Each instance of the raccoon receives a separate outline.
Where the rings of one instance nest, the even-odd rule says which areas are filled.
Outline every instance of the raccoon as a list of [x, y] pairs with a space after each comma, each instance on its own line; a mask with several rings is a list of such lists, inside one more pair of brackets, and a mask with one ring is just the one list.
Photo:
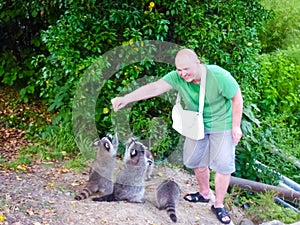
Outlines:
[[150, 180], [153, 172], [154, 166], [154, 158], [150, 150], [146, 150], [147, 165], [146, 174], [146, 180]]
[[114, 185], [113, 193], [105, 196], [93, 198], [93, 201], [126, 201], [136, 203], [144, 203], [145, 184], [144, 182], [147, 166], [148, 164], [146, 156], [146, 152], [147, 148], [141, 143], [137, 141], [133, 138], [130, 138], [126, 144], [126, 147], [124, 157], [125, 165], [124, 169], [120, 171], [120, 172], [116, 178]]
[[[145, 180], [150, 180], [153, 172], [154, 166], [154, 158], [150, 150], [149, 151], [147, 147], [145, 147], [146, 156], [147, 162], [147, 167], [146, 171]], [[129, 157], [130, 159], [130, 152], [125, 152], [124, 158], [123, 159], [126, 164], [126, 159], [127, 161]], [[138, 141], [136, 138], [133, 137], [132, 136], [130, 140], [134, 140], [137, 143], [143, 144], [139, 142]]]
[[81, 192], [75, 196], [75, 200], [82, 200], [87, 198], [95, 193], [100, 193], [100, 195], [105, 195], [109, 194], [113, 192], [113, 175], [116, 159], [116, 155], [118, 147], [118, 138], [116, 132], [113, 141], [112, 139], [112, 135], [108, 135], [102, 138], [98, 141], [93, 144], [94, 147], [96, 147], [97, 151], [95, 160], [92, 162], [91, 167], [89, 173], [89, 179], [87, 183], [85, 188]]
[[180, 198], [180, 190], [178, 185], [171, 177], [170, 179], [163, 181], [157, 188], [156, 193], [156, 197], [157, 207], [159, 210], [166, 209], [167, 212], [169, 216], [173, 222], [177, 222], [177, 218], [176, 214], [175, 209], [179, 202]]

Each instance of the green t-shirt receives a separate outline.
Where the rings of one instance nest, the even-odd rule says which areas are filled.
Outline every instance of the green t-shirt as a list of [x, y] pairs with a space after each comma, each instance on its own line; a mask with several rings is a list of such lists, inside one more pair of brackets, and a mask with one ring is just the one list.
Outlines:
[[[206, 84], [205, 97], [203, 115], [205, 130], [210, 131], [217, 131], [228, 130], [232, 128], [232, 105], [231, 98], [233, 98], [237, 92], [239, 86], [235, 79], [231, 75], [228, 71], [218, 66], [214, 65], [206, 65], [207, 69]], [[176, 70], [170, 72], [162, 78], [166, 82], [179, 92], [185, 104], [187, 110], [198, 111], [199, 103], [199, 95], [200, 85], [192, 82], [187, 82], [179, 76], [178, 72]]]

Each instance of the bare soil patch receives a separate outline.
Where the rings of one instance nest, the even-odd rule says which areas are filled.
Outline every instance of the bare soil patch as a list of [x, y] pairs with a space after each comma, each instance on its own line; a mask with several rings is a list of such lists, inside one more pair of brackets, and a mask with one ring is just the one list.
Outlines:
[[[79, 191], [84, 183], [88, 178], [88, 168], [81, 172], [66, 169], [59, 163], [52, 163], [48, 164], [39, 164], [25, 169], [21, 172], [2, 170], [0, 172], [0, 219], [2, 215], [1, 225], [40, 225], [38, 224], [60, 225], [64, 224], [75, 225], [110, 224], [108, 225], [122, 224], [139, 225], [143, 224], [156, 225], [163, 225], [174, 224], [170, 219], [165, 211], [161, 211], [156, 208], [155, 199], [155, 191], [157, 186], [165, 179], [173, 177], [180, 187], [182, 197], [187, 193], [193, 192], [197, 191], [197, 186], [194, 176], [181, 169], [176, 169], [161, 165], [156, 165], [154, 171], [153, 177], [150, 181], [146, 181], [146, 185], [145, 204], [140, 204], [121, 202], [94, 202], [90, 199], [79, 201], [74, 200], [75, 193]], [[216, 218], [210, 210], [212, 202], [207, 204], [201, 203], [190, 203], [181, 198], [177, 211], [178, 220], [177, 224], [188, 225], [216, 225], [220, 224]], [[231, 209], [231, 215], [235, 224], [242, 219], [238, 215], [242, 215], [235, 209]]]

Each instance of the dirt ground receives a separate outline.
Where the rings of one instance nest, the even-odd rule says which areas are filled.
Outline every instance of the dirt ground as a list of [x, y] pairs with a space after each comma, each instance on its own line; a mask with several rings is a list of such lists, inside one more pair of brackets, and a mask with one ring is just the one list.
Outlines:
[[[153, 177], [150, 181], [146, 181], [145, 203], [141, 204], [122, 202], [94, 202], [90, 199], [79, 201], [74, 200], [75, 193], [82, 188], [83, 183], [88, 179], [88, 168], [81, 172], [65, 169], [60, 163], [52, 163], [48, 164], [41, 164], [35, 165], [29, 168], [21, 167], [19, 172], [4, 170], [0, 171], [0, 224], [7, 225], [36, 225], [45, 224], [54, 225], [81, 225], [104, 224], [113, 225], [118, 224], [143, 225], [163, 225], [174, 224], [170, 219], [165, 211], [159, 211], [155, 205], [155, 188], [166, 178], [173, 177], [180, 187], [182, 198], [187, 193], [198, 191], [195, 179], [193, 175], [187, 173], [181, 169], [176, 169], [161, 165], [156, 165], [153, 173]], [[181, 198], [176, 212], [178, 219], [177, 224], [188, 225], [216, 225], [220, 224], [216, 218], [210, 210], [211, 202], [207, 204], [203, 203], [190, 203]], [[235, 209], [231, 209], [231, 213], [234, 224], [238, 224], [241, 219], [240, 213]]]

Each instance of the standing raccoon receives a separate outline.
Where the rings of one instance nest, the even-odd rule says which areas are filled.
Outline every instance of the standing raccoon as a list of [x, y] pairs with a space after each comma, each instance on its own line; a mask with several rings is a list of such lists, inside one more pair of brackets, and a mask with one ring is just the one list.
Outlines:
[[83, 191], [75, 196], [75, 200], [82, 200], [87, 198], [95, 193], [100, 193], [100, 195], [105, 195], [109, 194], [113, 192], [113, 175], [116, 159], [116, 155], [118, 147], [118, 138], [116, 132], [113, 142], [112, 140], [112, 136], [108, 135], [102, 138], [98, 141], [93, 144], [97, 149], [96, 157], [91, 166], [89, 174], [89, 179], [86, 186]]
[[156, 194], [157, 207], [159, 210], [166, 209], [167, 212], [169, 216], [173, 222], [177, 222], [177, 218], [176, 214], [175, 209], [179, 202], [180, 198], [180, 190], [178, 185], [173, 179], [169, 179], [164, 181], [157, 187]]
[[146, 180], [150, 180], [153, 172], [154, 166], [154, 158], [150, 150], [146, 150], [147, 165], [146, 174]]
[[[144, 146], [145, 150], [147, 163], [146, 168], [147, 166], [146, 171], [145, 178], [146, 180], [150, 180], [153, 172], [154, 166], [154, 158], [150, 150], [145, 146]], [[130, 152], [128, 151], [126, 151], [123, 160], [126, 164], [126, 162], [130, 157]], [[133, 137], [131, 137], [128, 142], [133, 141], [136, 143], [140, 143], [138, 144], [144, 145], [135, 138]]]
[[147, 161], [146, 154], [147, 147], [146, 147], [141, 143], [137, 141], [133, 138], [130, 138], [126, 144], [125, 154], [124, 156], [125, 166], [123, 170], [121, 170], [116, 179], [114, 186], [113, 193], [102, 197], [93, 198], [93, 201], [126, 201], [136, 203], [144, 203], [145, 184], [144, 183], [145, 176], [148, 163]]

